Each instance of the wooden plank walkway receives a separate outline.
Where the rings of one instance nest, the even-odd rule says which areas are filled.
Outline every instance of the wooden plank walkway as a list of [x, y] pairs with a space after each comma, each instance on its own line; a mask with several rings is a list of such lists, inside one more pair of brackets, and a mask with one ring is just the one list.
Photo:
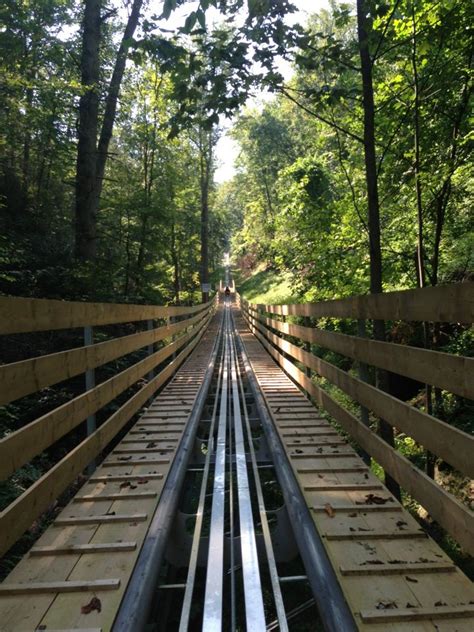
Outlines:
[[0, 629], [4, 632], [32, 632], [36, 630], [81, 630], [95, 632], [110, 630], [158, 502], [165, 481], [208, 365], [219, 322], [216, 316], [198, 345], [184, 365], [118, 445], [112, 451], [30, 551], [0, 586]]
[[407, 631], [472, 632], [474, 628], [474, 588], [469, 580], [431, 538], [427, 536], [412, 516], [395, 500], [348, 443], [342, 440], [329, 423], [279, 367], [249, 330], [241, 317], [236, 317], [236, 323], [257, 379], [296, 476], [348, 602], [360, 630], [374, 632]]

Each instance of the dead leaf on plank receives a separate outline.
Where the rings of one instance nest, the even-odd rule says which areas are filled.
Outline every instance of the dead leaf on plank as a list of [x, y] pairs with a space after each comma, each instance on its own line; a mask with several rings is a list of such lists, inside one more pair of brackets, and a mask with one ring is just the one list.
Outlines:
[[386, 503], [392, 500], [390, 497], [384, 498], [371, 493], [367, 494], [366, 495], [366, 503], [369, 504], [374, 504], [381, 505]]
[[81, 607], [81, 613], [84, 614], [88, 614], [95, 610], [100, 613], [102, 608], [100, 599], [94, 596], [90, 601], [89, 603]]
[[334, 518], [335, 516], [335, 512], [333, 507], [328, 503], [327, 502], [324, 506], [324, 510], [326, 513], [330, 518]]
[[387, 600], [385, 601], [379, 601], [376, 606], [376, 609], [381, 610], [394, 609], [398, 608], [398, 606], [395, 601]]

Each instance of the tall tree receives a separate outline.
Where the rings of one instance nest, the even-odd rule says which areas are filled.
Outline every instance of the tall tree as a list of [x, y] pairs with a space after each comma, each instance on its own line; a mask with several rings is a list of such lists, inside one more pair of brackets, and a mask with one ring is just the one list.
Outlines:
[[[369, 47], [370, 11], [367, 0], [357, 0], [357, 29], [361, 68], [363, 112], [364, 120], [364, 149], [365, 173], [367, 188], [368, 222], [370, 262], [370, 290], [372, 294], [383, 293], [382, 275], [383, 277], [380, 220], [380, 211], [378, 187], [378, 177], [375, 135], [375, 116], [374, 93], [372, 73], [373, 62]], [[379, 431], [381, 436], [389, 445], [394, 446], [394, 434], [392, 426], [380, 418], [379, 425]], [[381, 320], [374, 320], [373, 326], [374, 338], [380, 341], [385, 341], [385, 323]], [[391, 476], [386, 473], [385, 478], [387, 486], [396, 497], [400, 498], [400, 488], [397, 482]], [[386, 371], [378, 371], [379, 387], [388, 391], [388, 383]]]
[[[101, 67], [100, 54], [102, 23], [106, 16], [100, 14], [104, 4], [101, 0], [85, 0], [83, 24], [81, 66], [81, 80], [84, 92], [81, 97], [79, 107], [78, 144], [76, 175], [76, 204], [75, 208], [76, 226], [75, 254], [80, 260], [90, 260], [95, 258], [97, 253], [97, 217], [109, 147], [116, 115], [118, 98], [126, 63], [128, 49], [138, 24], [143, 0], [134, 0], [131, 8], [117, 53], [111, 77], [106, 94], [104, 110], [101, 126], [99, 118], [100, 76]], [[99, 125], [101, 134], [98, 139]]]
[[199, 126], [198, 133], [199, 165], [200, 189], [201, 211], [201, 238], [200, 261], [200, 278], [202, 293], [202, 303], [208, 302], [209, 298], [209, 292], [208, 288], [209, 284], [209, 197], [213, 168], [213, 151], [216, 140], [216, 135], [212, 130], [206, 130]]

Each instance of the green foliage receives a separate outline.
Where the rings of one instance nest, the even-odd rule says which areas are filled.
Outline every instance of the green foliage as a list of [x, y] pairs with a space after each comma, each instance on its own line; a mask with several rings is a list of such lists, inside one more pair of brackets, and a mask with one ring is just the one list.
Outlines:
[[[283, 94], [259, 112], [247, 111], [237, 121], [234, 134], [241, 148], [239, 173], [234, 180], [242, 219], [241, 228], [234, 237], [234, 249], [239, 255], [253, 256], [257, 262], [274, 263], [292, 273], [297, 294], [308, 301], [368, 292], [369, 267], [361, 85], [354, 16], [349, 6], [332, 4], [330, 10], [311, 16], [299, 39], [300, 49], [295, 58], [296, 76], [282, 89]], [[423, 1], [368, 4], [373, 12], [370, 48], [373, 64], [376, 117], [376, 143], [381, 213], [383, 276], [386, 290], [417, 286], [416, 257], [418, 235], [414, 135], [414, 68], [417, 72], [420, 136], [420, 184], [423, 227], [423, 258], [429, 284], [467, 279], [472, 274], [473, 226], [471, 209], [473, 197], [468, 118], [472, 87], [469, 78], [472, 61], [468, 21], [472, 15], [472, 6], [467, 2], [445, 4]]]
[[291, 275], [285, 272], [281, 273], [273, 267], [268, 269], [261, 269], [242, 281], [235, 281], [238, 287], [238, 291], [247, 298], [251, 302], [267, 304], [290, 303], [295, 301], [293, 290], [291, 283]]

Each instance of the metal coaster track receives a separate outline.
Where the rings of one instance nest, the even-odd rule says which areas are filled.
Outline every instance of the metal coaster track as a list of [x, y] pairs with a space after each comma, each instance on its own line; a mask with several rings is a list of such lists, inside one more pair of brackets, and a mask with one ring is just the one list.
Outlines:
[[[162, 530], [163, 545], [154, 547], [160, 550], [160, 555], [152, 555], [146, 541], [114, 627], [114, 632], [144, 629], [146, 618], [152, 628], [153, 616], [150, 612], [161, 612], [160, 603], [169, 598], [170, 590], [184, 593], [179, 624], [180, 632], [190, 629], [192, 609], [202, 608], [202, 619], [199, 624], [205, 631], [237, 630], [243, 625], [246, 629], [267, 630], [265, 601], [271, 601], [276, 617], [274, 624], [282, 631], [289, 630], [281, 588], [281, 581], [308, 581], [306, 576], [279, 578], [260, 475], [249, 413], [249, 394], [255, 407], [253, 427], [263, 426], [273, 454], [280, 480], [284, 481], [290, 517], [297, 522], [296, 531], [303, 533], [299, 537], [310, 584], [320, 592], [320, 603], [327, 630], [352, 630], [356, 628], [329, 561], [313, 543], [318, 536], [295, 479], [290, 474], [276, 436], [265, 423], [265, 408], [259, 400], [259, 393], [235, 327], [231, 299], [226, 297], [223, 307], [222, 323], [216, 349], [217, 361], [209, 366], [208, 376], [212, 372], [214, 376], [213, 394], [209, 403], [208, 434], [203, 443], [206, 448], [185, 582], [177, 584], [166, 580], [156, 583], [157, 567], [164, 564], [164, 543], [170, 535]], [[204, 555], [207, 572], [202, 590], [195, 589], [199, 561]], [[143, 575], [141, 558], [148, 567], [154, 564], [155, 572]], [[209, 519], [208, 534], [202, 536], [205, 516]], [[157, 623], [160, 629], [169, 629], [170, 623]], [[264, 594], [262, 571], [268, 578]], [[157, 515], [157, 522], [165, 523], [163, 514]], [[176, 498], [178, 488], [172, 478]], [[171, 523], [169, 512], [165, 524]], [[262, 546], [257, 547], [257, 539], [262, 541]], [[244, 392], [250, 383], [252, 389]], [[264, 467], [270, 465], [266, 459]], [[195, 616], [192, 629], [196, 626]], [[291, 615], [296, 616], [298, 608]]]

